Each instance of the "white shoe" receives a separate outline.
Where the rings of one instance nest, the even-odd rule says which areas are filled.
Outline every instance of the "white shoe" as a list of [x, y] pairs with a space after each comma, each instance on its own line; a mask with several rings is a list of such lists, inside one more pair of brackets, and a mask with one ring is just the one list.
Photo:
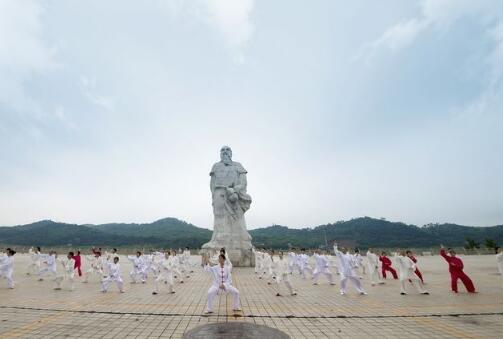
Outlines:
[[341, 291], [340, 293], [341, 295], [345, 295], [346, 293]]

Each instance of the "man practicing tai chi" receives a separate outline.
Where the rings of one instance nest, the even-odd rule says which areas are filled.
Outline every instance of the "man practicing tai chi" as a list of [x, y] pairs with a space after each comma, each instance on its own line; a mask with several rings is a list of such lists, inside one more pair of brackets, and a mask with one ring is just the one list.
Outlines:
[[13, 257], [15, 254], [17, 252], [11, 249], [9, 247], [5, 256], [0, 258], [0, 277], [5, 277], [7, 281], [7, 285], [9, 289], [13, 289], [14, 287], [13, 272]]
[[503, 248], [499, 248], [498, 250], [498, 254], [496, 255], [496, 259], [499, 272], [502, 277], [503, 277]]
[[398, 277], [396, 271], [392, 266], [392, 263], [390, 259], [386, 256], [386, 252], [385, 253], [384, 250], [379, 258], [382, 264], [382, 275], [385, 280], [386, 278], [386, 271], [388, 271], [392, 273], [394, 279], [398, 279]]
[[160, 272], [154, 282], [154, 291], [151, 293], [156, 296], [159, 292], [159, 282], [164, 281], [168, 286], [168, 292], [172, 294], [176, 292], [174, 291], [173, 266], [173, 261], [169, 259], [169, 250], [165, 255], [164, 260], [160, 263], [159, 268], [160, 266]]
[[463, 268], [464, 268], [463, 261], [458, 257], [453, 249], [449, 248], [447, 250], [449, 254], [447, 254], [443, 245], [441, 245], [440, 255], [446, 260], [449, 266], [449, 270], [451, 277], [451, 288], [453, 292], [458, 293], [457, 280], [460, 279], [469, 293], [476, 293], [475, 288], [471, 279], [464, 273]]
[[312, 275], [313, 286], [318, 284], [318, 278], [320, 274], [324, 274], [331, 286], [335, 284], [333, 281], [333, 276], [329, 269], [329, 263], [328, 259], [325, 254], [322, 254], [320, 250], [317, 250], [314, 255], [316, 265]]
[[239, 292], [236, 288], [231, 285], [231, 272], [229, 267], [225, 263], [225, 255], [221, 254], [218, 259], [219, 259], [218, 265], [210, 266], [208, 257], [203, 257], [204, 270], [212, 274], [213, 281], [211, 286], [208, 291], [207, 314], [213, 313], [213, 305], [215, 297], [220, 293], [225, 294], [229, 293], [232, 295], [233, 303], [232, 307], [233, 311], [240, 311], [240, 301]]
[[397, 251], [394, 256], [395, 261], [399, 269], [400, 285], [400, 295], [407, 295], [405, 285], [409, 280], [416, 288], [420, 294], [426, 295], [430, 294], [425, 290], [424, 290], [422, 282], [416, 274], [415, 275], [416, 266], [410, 257], [408, 257], [404, 251]]
[[280, 289], [282, 282], [285, 285], [291, 295], [297, 295], [292, 286], [290, 279], [289, 268], [289, 264], [288, 260], [284, 257], [283, 252], [279, 252], [278, 260], [274, 260], [272, 268], [276, 283], [276, 292], [277, 290], [276, 296], [281, 296]]
[[63, 274], [58, 274], [55, 280], [56, 285], [55, 290], [61, 290], [61, 286], [64, 281], [68, 281], [70, 286], [70, 290], [73, 291], [74, 289], [75, 266], [74, 254], [73, 252], [69, 252], [66, 258], [62, 258], [59, 260], [63, 268]]
[[413, 254], [412, 251], [408, 250], [406, 252], [407, 257], [409, 257], [416, 265], [415, 271], [414, 272], [424, 285], [424, 281], [422, 275], [422, 274], [419, 269], [417, 265], [417, 260]]
[[354, 268], [354, 263], [352, 254], [347, 253], [347, 249], [343, 247], [339, 252], [337, 244], [338, 243], [334, 242], [334, 251], [339, 261], [339, 268], [341, 280], [340, 292], [342, 296], [346, 294], [346, 285], [348, 280], [350, 280], [358, 292], [363, 295], [367, 294], [364, 290], [359, 279], [356, 274]]
[[378, 255], [375, 254], [371, 248], [369, 248], [366, 254], [367, 260], [367, 265], [372, 287], [376, 284], [385, 284], [385, 282], [380, 279], [379, 272], [379, 259]]
[[101, 292], [106, 293], [108, 289], [108, 287], [111, 282], [115, 282], [117, 286], [117, 287], [121, 293], [124, 293], [123, 286], [123, 280], [120, 273], [119, 257], [115, 256], [112, 261], [108, 261], [107, 264], [107, 268], [108, 276], [101, 281]]
[[37, 247], [35, 251], [33, 247], [31, 247], [28, 252], [30, 256], [30, 263], [28, 266], [27, 273], [25, 274], [29, 275], [38, 273], [40, 269], [41, 264], [40, 261], [40, 256], [41, 252], [40, 247]]

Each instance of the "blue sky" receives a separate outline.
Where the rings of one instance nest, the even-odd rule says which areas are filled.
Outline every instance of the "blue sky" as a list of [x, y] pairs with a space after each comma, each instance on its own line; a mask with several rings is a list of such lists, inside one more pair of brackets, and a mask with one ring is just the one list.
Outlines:
[[0, 0], [0, 225], [16, 225], [44, 219], [81, 223], [148, 222], [171, 215], [211, 229], [212, 215], [208, 173], [223, 144], [232, 146], [235, 159], [248, 169], [249, 192], [254, 200], [247, 217], [250, 229], [276, 223], [296, 227], [311, 226], [359, 216], [383, 217], [420, 225], [431, 222], [452, 222], [471, 225], [503, 224], [503, 2], [480, 0], [366, 1], [318, 0], [309, 2], [292, 0], [150, 0], [70, 1]]

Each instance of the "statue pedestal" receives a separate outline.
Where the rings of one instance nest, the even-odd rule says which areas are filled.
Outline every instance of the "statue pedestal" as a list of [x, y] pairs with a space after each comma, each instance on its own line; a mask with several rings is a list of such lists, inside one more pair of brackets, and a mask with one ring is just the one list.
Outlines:
[[227, 244], [217, 244], [210, 242], [202, 246], [201, 254], [206, 254], [210, 257], [212, 257], [216, 254], [219, 254], [219, 252], [222, 247], [225, 248], [227, 257], [231, 262], [234, 267], [250, 267], [254, 266], [254, 256], [250, 244], [249, 248], [233, 248]]

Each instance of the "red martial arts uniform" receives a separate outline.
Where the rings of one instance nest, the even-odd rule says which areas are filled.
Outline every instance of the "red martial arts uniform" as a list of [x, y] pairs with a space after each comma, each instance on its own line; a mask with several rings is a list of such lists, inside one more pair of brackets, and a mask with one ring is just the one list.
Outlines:
[[82, 276], [81, 265], [81, 256], [79, 255], [74, 255], [73, 258], [75, 262], [74, 267], [74, 269], [77, 269], [79, 277], [80, 276]]
[[457, 281], [460, 278], [468, 292], [475, 293], [475, 288], [471, 280], [463, 271], [464, 266], [462, 261], [459, 257], [447, 255], [444, 249], [441, 249], [440, 254], [449, 264], [449, 271], [451, 275], [451, 290], [458, 294]]
[[[422, 282], [424, 283], [423, 279], [422, 274], [416, 266], [415, 274], [418, 276], [421, 281]], [[409, 256], [410, 259], [415, 263], [417, 263], [417, 259], [413, 256]]]
[[384, 279], [386, 279], [386, 271], [390, 271], [393, 276], [394, 279], [398, 279], [397, 273], [393, 267], [391, 266], [392, 264], [391, 260], [388, 257], [384, 256], [380, 256], [379, 259], [382, 263], [382, 274]]

